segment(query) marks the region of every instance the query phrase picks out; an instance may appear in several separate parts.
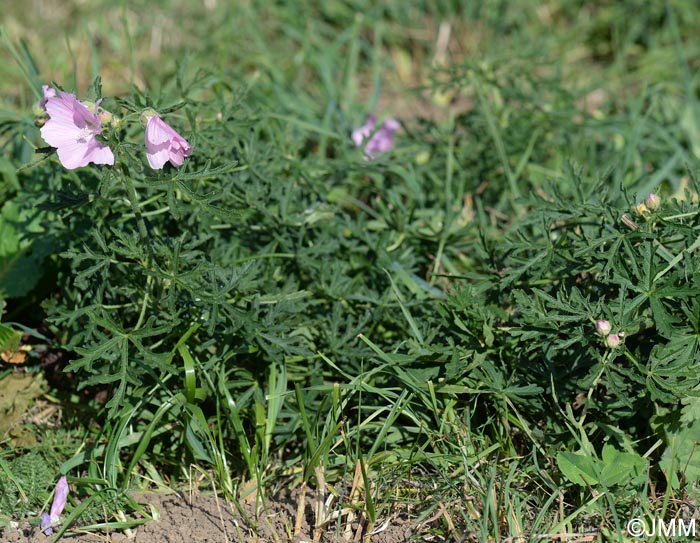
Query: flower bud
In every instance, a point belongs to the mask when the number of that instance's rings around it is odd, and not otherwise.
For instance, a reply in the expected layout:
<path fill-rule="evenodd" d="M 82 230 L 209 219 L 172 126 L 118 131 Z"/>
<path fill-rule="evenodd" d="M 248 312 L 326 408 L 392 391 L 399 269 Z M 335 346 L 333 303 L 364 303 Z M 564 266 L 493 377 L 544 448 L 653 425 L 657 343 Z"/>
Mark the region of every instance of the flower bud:
<path fill-rule="evenodd" d="M 608 336 L 611 330 L 611 325 L 609 321 L 605 320 L 598 320 L 596 323 L 596 330 L 599 335 L 604 336 Z"/>
<path fill-rule="evenodd" d="M 608 348 L 612 349 L 616 348 L 620 345 L 621 341 L 620 335 L 616 334 L 609 334 L 605 339 L 605 343 Z"/>
<path fill-rule="evenodd" d="M 114 117 L 111 113 L 105 110 L 100 110 L 100 112 L 99 112 L 101 120 L 103 124 L 107 124 L 112 122 Z"/>
<path fill-rule="evenodd" d="M 650 193 L 645 200 L 646 207 L 650 210 L 655 210 L 661 205 L 661 200 L 659 196 L 653 193 Z"/>
<path fill-rule="evenodd" d="M 145 127 L 148 123 L 148 122 L 152 117 L 157 116 L 157 114 L 155 110 L 151 108 L 147 108 L 142 112 L 140 116 L 140 120 L 141 124 Z"/>
<path fill-rule="evenodd" d="M 634 206 L 634 210 L 637 215 L 641 217 L 645 217 L 646 215 L 650 213 L 650 211 L 646 204 L 642 202 L 643 203 L 639 203 Z"/>

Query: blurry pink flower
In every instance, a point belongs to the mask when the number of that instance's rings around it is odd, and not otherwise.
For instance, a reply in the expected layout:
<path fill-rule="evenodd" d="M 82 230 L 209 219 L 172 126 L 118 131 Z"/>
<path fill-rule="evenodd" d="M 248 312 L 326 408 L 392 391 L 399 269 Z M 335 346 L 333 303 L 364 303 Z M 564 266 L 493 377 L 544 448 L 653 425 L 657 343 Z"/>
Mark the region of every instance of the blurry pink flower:
<path fill-rule="evenodd" d="M 147 154 L 147 158 L 150 166 L 154 169 L 162 169 L 166 162 L 170 161 L 173 166 L 180 167 L 184 162 L 184 158 L 189 156 L 191 149 L 190 144 L 179 134 L 155 113 L 149 117 L 147 122 L 145 139 Z"/>
<path fill-rule="evenodd" d="M 39 107 L 45 111 L 46 109 L 46 104 L 48 99 L 56 97 L 56 90 L 51 87 L 47 85 L 42 85 L 43 98 L 39 101 Z"/>
<path fill-rule="evenodd" d="M 388 118 L 381 127 L 372 134 L 376 123 L 376 115 L 369 115 L 366 124 L 352 132 L 352 139 L 356 146 L 361 146 L 367 137 L 369 140 L 366 144 L 364 150 L 367 158 L 372 158 L 378 153 L 387 152 L 393 149 L 393 133 L 400 128 L 399 122 L 392 118 Z"/>
<path fill-rule="evenodd" d="M 53 531 L 52 527 L 60 522 L 60 516 L 66 504 L 69 491 L 67 480 L 64 475 L 58 482 L 54 493 L 54 497 L 50 511 L 51 512 L 42 514 L 41 530 L 47 535 L 51 535 Z"/>
<path fill-rule="evenodd" d="M 101 133 L 101 119 L 99 114 L 91 112 L 86 105 L 78 101 L 73 94 L 58 91 L 58 96 L 47 98 L 46 110 L 50 117 L 41 130 L 42 137 L 48 144 L 57 149 L 58 158 L 63 166 L 69 169 L 74 169 L 92 163 L 114 165 L 114 155 L 108 146 L 102 143 L 95 137 Z M 98 111 L 99 101 L 94 106 L 94 110 Z"/>

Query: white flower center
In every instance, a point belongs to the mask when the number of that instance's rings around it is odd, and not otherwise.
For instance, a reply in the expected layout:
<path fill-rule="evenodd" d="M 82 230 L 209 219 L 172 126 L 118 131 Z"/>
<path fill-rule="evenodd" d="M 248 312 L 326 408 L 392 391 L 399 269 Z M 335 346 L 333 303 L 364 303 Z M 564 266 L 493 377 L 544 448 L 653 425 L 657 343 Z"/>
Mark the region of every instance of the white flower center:
<path fill-rule="evenodd" d="M 88 126 L 81 128 L 78 134 L 77 141 L 82 143 L 86 143 L 89 140 L 94 138 L 95 134 L 94 130 Z"/>

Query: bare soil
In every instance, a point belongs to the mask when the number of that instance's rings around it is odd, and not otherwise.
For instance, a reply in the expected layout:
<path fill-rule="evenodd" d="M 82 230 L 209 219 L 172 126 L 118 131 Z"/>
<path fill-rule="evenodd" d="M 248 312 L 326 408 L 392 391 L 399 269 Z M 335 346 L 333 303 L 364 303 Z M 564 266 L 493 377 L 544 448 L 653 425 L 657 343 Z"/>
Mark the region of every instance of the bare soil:
<path fill-rule="evenodd" d="M 151 521 L 133 530 L 130 535 L 124 532 L 96 533 L 73 533 L 60 539 L 68 543 L 239 543 L 332 543 L 366 542 L 379 543 L 396 543 L 410 540 L 411 535 L 416 535 L 407 521 L 399 519 L 381 519 L 368 535 L 367 526 L 360 522 L 331 521 L 322 530 L 314 533 L 312 503 L 305 501 L 303 524 L 299 533 L 293 534 L 297 515 L 298 497 L 291 493 L 267 500 L 267 513 L 259 514 L 256 527 L 252 522 L 247 522 L 242 514 L 224 501 L 211 495 L 187 495 L 179 493 L 166 494 L 146 494 L 134 496 L 137 502 L 153 506 L 160 514 L 160 519 Z M 46 536 L 26 521 L 15 527 L 0 528 L 0 540 L 4 543 L 50 543 L 54 536 Z M 243 512 L 250 520 L 255 518 L 254 505 L 243 505 Z"/>

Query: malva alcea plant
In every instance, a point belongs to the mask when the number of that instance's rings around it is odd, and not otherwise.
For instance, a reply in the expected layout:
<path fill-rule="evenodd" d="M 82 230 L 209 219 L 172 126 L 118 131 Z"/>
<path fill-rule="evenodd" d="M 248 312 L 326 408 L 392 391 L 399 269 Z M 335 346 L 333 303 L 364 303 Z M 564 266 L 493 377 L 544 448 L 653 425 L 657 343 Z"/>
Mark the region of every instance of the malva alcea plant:
<path fill-rule="evenodd" d="M 90 306 L 90 311 L 98 311 L 103 297 L 130 301 L 140 306 L 138 318 L 128 324 L 118 311 L 108 311 L 102 316 L 115 322 L 122 321 L 126 329 L 135 322 L 135 330 L 139 330 L 152 315 L 147 303 L 157 296 L 152 275 L 168 265 L 153 250 L 161 231 L 144 217 L 136 184 L 148 175 L 148 167 L 154 170 L 164 170 L 167 163 L 176 168 L 183 168 L 192 150 L 190 143 L 160 117 L 153 108 L 147 107 L 141 95 L 137 104 L 127 100 L 108 101 L 111 107 L 105 109 L 98 78 L 91 89 L 93 101 L 78 100 L 74 94 L 43 85 L 43 97 L 35 108 L 42 138 L 55 150 L 61 165 L 68 170 L 85 169 L 76 176 L 70 176 L 70 183 L 77 181 L 79 191 L 90 191 L 93 204 L 80 221 L 89 228 L 95 238 L 102 241 L 134 235 L 133 245 L 143 257 L 131 255 L 139 264 L 139 271 L 131 277 L 134 289 L 124 297 L 120 287 L 115 286 L 111 294 L 108 287 L 98 287 L 100 293 Z M 121 360 L 121 388 L 108 404 L 113 409 L 124 400 L 126 381 L 138 382 L 133 376 L 126 377 L 124 373 L 132 364 L 128 357 Z M 129 204 L 122 225 L 117 227 L 113 220 L 116 209 L 125 203 Z M 79 266 L 69 275 L 76 285 L 86 286 L 85 273 Z M 119 267 L 121 261 L 110 258 L 111 262 L 103 270 L 103 280 Z M 72 214 L 61 218 L 62 228 L 72 228 L 69 222 L 78 216 Z M 135 142 L 136 126 L 145 128 L 143 139 Z M 89 188 L 96 178 L 100 180 L 97 192 Z M 124 190 L 126 194 L 115 199 L 111 196 Z M 108 220 L 115 230 L 103 228 Z M 137 229 L 129 228 L 130 221 L 135 221 Z M 47 231 L 53 231 L 53 226 L 46 224 Z M 169 178 L 174 181 L 180 172 Z M 100 168 L 86 169 L 96 164 Z M 90 319 L 98 318 L 91 313 Z"/>
<path fill-rule="evenodd" d="M 60 163 L 68 169 L 74 169 L 92 164 L 114 165 L 115 158 L 112 149 L 101 141 L 105 129 L 119 129 L 120 121 L 109 112 L 100 107 L 101 99 L 94 102 L 80 102 L 73 94 L 56 90 L 45 85 L 42 87 L 44 96 L 39 104 L 40 109 L 45 110 L 49 118 L 41 129 L 41 135 L 48 144 L 56 149 Z M 181 167 L 191 151 L 191 145 L 170 126 L 162 120 L 154 110 L 149 108 L 143 111 L 141 118 L 146 124 L 145 143 L 148 163 L 152 169 L 162 169 L 167 161 L 176 167 Z"/>

